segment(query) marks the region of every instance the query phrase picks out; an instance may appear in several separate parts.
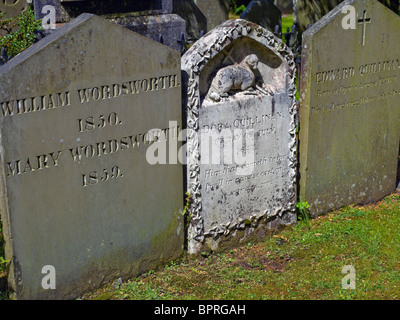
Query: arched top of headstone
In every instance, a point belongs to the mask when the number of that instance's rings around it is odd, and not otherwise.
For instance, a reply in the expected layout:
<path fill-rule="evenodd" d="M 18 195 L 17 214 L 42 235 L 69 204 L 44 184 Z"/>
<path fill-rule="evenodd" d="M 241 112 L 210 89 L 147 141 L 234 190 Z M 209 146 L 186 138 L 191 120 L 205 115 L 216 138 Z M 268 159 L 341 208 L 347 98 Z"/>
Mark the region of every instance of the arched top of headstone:
<path fill-rule="evenodd" d="M 258 61 L 257 70 L 253 70 L 255 78 L 255 85 L 262 94 L 273 94 L 285 90 L 290 90 L 294 96 L 295 86 L 294 87 L 295 76 L 295 64 L 293 60 L 293 54 L 290 48 L 280 39 L 276 37 L 273 33 L 254 23 L 241 19 L 229 20 L 215 28 L 194 44 L 182 58 L 182 69 L 188 78 L 188 83 L 190 87 L 196 84 L 196 89 L 199 100 L 199 104 L 209 101 L 209 90 L 212 84 L 212 80 L 215 76 L 217 71 L 223 68 L 238 65 L 245 63 L 247 57 L 252 54 L 256 54 Z"/>
<path fill-rule="evenodd" d="M 194 74 L 199 73 L 204 66 L 208 62 L 234 41 L 240 38 L 246 37 L 255 40 L 274 52 L 284 61 L 289 65 L 288 69 L 294 68 L 294 64 L 290 63 L 293 56 L 291 50 L 286 46 L 282 40 L 276 37 L 273 33 L 254 23 L 241 19 L 232 20 L 234 19 L 225 22 L 215 28 L 194 44 L 182 58 L 182 69 L 187 70 L 192 70 Z"/>

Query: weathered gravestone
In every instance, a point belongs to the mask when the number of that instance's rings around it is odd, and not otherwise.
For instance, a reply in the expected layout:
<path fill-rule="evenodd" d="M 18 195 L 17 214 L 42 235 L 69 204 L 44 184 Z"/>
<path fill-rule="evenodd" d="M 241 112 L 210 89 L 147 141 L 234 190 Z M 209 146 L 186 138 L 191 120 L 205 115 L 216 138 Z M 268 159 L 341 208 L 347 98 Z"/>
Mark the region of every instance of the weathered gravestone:
<path fill-rule="evenodd" d="M 42 19 L 47 17 L 50 12 L 47 8 L 51 5 L 55 10 L 56 18 L 56 22 L 62 26 L 63 23 L 67 22 L 83 13 L 92 13 L 103 17 L 151 39 L 162 43 L 176 50 L 183 50 L 186 35 L 185 28 L 185 21 L 177 15 L 172 13 L 172 0 L 140 0 L 136 1 L 124 0 L 103 0 L 99 1 L 95 0 L 65 1 L 55 0 L 35 0 L 35 15 L 36 19 Z"/>
<path fill-rule="evenodd" d="M 177 15 L 181 17 L 186 23 L 186 29 L 187 39 L 188 43 L 193 43 L 203 36 L 207 31 L 207 18 L 202 12 L 196 5 L 193 0 L 173 0 L 173 8 L 172 12 Z"/>
<path fill-rule="evenodd" d="M 375 0 L 350 0 L 341 4 L 304 33 L 303 40 L 301 82 L 300 130 L 300 198 L 311 205 L 311 214 L 315 216 L 346 205 L 372 202 L 380 199 L 395 190 L 400 133 L 400 63 L 398 38 L 400 38 L 400 17 Z M 356 16 L 349 16 L 349 12 L 342 14 L 342 8 L 347 5 L 353 6 Z M 347 18 L 352 18 L 356 28 L 344 30 L 342 23 L 352 22 Z"/>
<path fill-rule="evenodd" d="M 178 52 L 99 17 L 88 14 L 83 14 L 26 50 L 0 69 L 1 187 L 1 209 L 3 228 L 6 241 L 6 258 L 11 260 L 9 284 L 18 299 L 73 298 L 112 279 L 129 277 L 153 268 L 179 256 L 183 246 L 183 228 L 181 215 L 178 211 L 183 205 L 182 165 L 150 165 L 147 159 L 152 159 L 151 148 L 161 144 L 176 142 L 181 119 L 180 56 Z M 55 283 L 51 279 L 53 273 L 45 275 L 53 266 L 55 271 Z M 56 289 L 43 289 L 54 284 Z"/>
<path fill-rule="evenodd" d="M 249 238 L 265 235 L 266 231 L 282 225 L 288 225 L 296 222 L 295 205 L 296 200 L 295 183 L 296 170 L 295 111 L 295 95 L 293 55 L 285 44 L 270 32 L 255 24 L 240 19 L 227 21 L 210 32 L 192 46 L 182 58 L 182 66 L 185 82 L 183 104 L 187 114 L 187 191 L 190 195 L 190 205 L 189 252 L 194 253 L 231 247 Z"/>
<path fill-rule="evenodd" d="M 332 10 L 339 4 L 343 2 L 343 0 L 295 0 L 294 3 L 294 22 L 298 25 L 299 29 L 300 43 L 301 41 L 301 34 L 307 29 L 309 25 L 312 25 L 322 18 L 325 15 Z M 397 13 L 399 6 L 399 0 L 380 0 L 378 1 L 384 4 L 393 11 Z"/>
<path fill-rule="evenodd" d="M 274 4 L 272 0 L 252 0 L 245 10 L 241 15 L 240 18 L 250 21 L 259 25 L 263 27 L 272 32 L 281 33 L 282 25 L 282 14 L 280 10 Z"/>
<path fill-rule="evenodd" d="M 293 0 L 274 0 L 274 3 L 279 9 L 282 13 L 283 14 L 289 14 L 293 13 Z"/>
<path fill-rule="evenodd" d="M 194 0 L 195 3 L 207 18 L 207 31 L 208 31 L 214 28 L 224 21 L 228 20 L 229 16 L 229 0 Z"/>

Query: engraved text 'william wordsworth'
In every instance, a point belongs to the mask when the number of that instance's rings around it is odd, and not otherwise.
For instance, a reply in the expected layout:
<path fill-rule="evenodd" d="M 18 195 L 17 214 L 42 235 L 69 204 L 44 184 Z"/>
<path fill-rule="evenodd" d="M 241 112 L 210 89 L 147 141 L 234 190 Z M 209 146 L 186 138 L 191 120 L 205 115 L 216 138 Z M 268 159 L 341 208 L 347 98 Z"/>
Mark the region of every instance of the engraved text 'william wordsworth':
<path fill-rule="evenodd" d="M 138 94 L 142 92 L 151 92 L 180 87 L 178 75 L 169 75 L 165 76 L 155 77 L 139 80 L 127 81 L 120 84 L 113 84 L 93 87 L 91 88 L 80 89 L 76 91 L 78 101 L 82 104 L 100 100 L 111 99 L 123 96 Z M 34 97 L 18 99 L 0 102 L 1 109 L 1 113 L 4 118 L 16 115 L 65 107 L 71 106 L 71 91 L 56 93 Z"/>

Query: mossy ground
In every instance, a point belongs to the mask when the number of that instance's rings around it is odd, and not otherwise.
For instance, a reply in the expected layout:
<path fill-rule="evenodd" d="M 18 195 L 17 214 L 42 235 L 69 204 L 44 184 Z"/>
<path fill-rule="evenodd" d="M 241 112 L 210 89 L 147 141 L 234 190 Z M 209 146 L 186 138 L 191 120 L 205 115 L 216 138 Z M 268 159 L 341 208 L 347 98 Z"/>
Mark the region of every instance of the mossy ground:
<path fill-rule="evenodd" d="M 151 271 L 133 280 L 117 285 L 110 284 L 81 298 L 86 299 L 116 299 L 148 300 L 153 299 L 210 299 L 214 300 L 241 299 L 363 299 L 395 300 L 400 298 L 400 193 L 398 192 L 377 203 L 365 206 L 350 206 L 311 221 L 309 229 L 305 222 L 300 222 L 292 228 L 267 239 L 261 243 L 247 245 L 227 252 L 197 257 L 186 256 L 156 271 Z M 342 290 L 342 267 L 350 264 L 356 269 L 356 290 Z M 7 299 L 6 272 L 6 264 L 0 262 L 0 299 Z M 293 21 L 291 15 L 282 18 L 283 35 L 287 28 L 291 28 Z M 0 258 L 4 256 L 2 239 L 0 229 Z"/>
<path fill-rule="evenodd" d="M 109 285 L 95 292 L 84 296 L 83 299 L 123 299 L 142 300 L 157 299 L 180 300 L 193 299 L 218 300 L 269 299 L 337 300 L 346 299 L 369 300 L 396 300 L 400 298 L 400 194 L 399 191 L 376 204 L 347 207 L 310 221 L 310 228 L 304 222 L 300 222 L 295 226 L 257 244 L 251 244 L 223 253 L 215 253 L 208 256 L 187 256 L 156 271 L 151 271 L 133 280 L 117 285 Z M 356 290 L 346 290 L 342 288 L 342 268 L 348 264 L 356 269 Z"/>

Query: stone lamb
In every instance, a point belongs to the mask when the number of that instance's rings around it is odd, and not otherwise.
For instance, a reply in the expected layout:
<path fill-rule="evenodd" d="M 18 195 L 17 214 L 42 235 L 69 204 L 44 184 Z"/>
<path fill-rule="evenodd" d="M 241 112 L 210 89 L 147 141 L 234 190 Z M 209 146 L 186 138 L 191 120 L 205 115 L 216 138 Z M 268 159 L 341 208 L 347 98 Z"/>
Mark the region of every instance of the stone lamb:
<path fill-rule="evenodd" d="M 257 69 L 258 63 L 258 58 L 255 54 L 251 54 L 246 56 L 244 60 L 238 64 L 231 65 L 223 68 L 218 71 L 211 84 L 209 98 L 218 103 L 221 99 L 221 97 L 227 97 L 229 92 L 235 90 L 240 90 L 244 91 L 252 88 L 255 84 L 255 76 L 253 70 Z"/>

